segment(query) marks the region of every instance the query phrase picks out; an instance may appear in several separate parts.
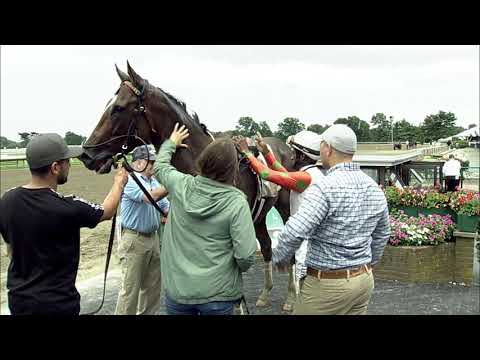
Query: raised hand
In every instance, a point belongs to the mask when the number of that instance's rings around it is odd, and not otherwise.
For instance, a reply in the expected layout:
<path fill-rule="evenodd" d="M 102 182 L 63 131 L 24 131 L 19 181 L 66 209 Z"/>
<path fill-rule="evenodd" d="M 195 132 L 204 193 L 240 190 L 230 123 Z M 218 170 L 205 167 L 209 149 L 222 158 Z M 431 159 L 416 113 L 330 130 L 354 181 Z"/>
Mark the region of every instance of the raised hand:
<path fill-rule="evenodd" d="M 237 136 L 231 139 L 234 141 L 234 142 L 238 147 L 240 151 L 240 152 L 245 153 L 249 151 L 247 140 L 242 136 Z"/>
<path fill-rule="evenodd" d="M 256 146 L 259 151 L 264 155 L 268 154 L 270 150 L 268 147 L 268 146 L 264 141 L 262 135 L 258 132 L 257 131 L 255 140 L 256 142 Z"/>
<path fill-rule="evenodd" d="M 176 123 L 172 132 L 170 136 L 170 140 L 174 142 L 177 148 L 179 147 L 188 148 L 188 144 L 183 144 L 183 142 L 189 135 L 188 129 L 183 124 L 179 129 L 179 123 Z"/>

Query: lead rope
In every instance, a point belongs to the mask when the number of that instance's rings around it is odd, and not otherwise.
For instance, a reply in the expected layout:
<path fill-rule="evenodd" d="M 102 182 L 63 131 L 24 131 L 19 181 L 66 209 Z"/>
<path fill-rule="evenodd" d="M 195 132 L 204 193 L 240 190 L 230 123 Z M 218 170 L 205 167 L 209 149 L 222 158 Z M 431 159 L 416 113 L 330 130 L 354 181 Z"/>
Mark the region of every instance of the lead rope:
<path fill-rule="evenodd" d="M 116 218 L 117 212 L 115 212 L 112 220 L 112 224 L 108 246 L 107 253 L 105 269 L 104 277 L 103 294 L 101 303 L 98 308 L 94 311 L 89 313 L 81 314 L 84 315 L 94 315 L 100 311 L 103 306 L 105 298 L 106 290 L 106 282 L 111 255 L 113 246 L 114 238 L 116 223 Z M 149 192 L 145 188 L 141 183 L 138 178 L 135 174 L 133 169 L 128 162 L 124 154 L 120 154 L 118 158 L 123 158 L 123 162 L 122 166 L 127 170 L 133 179 L 144 193 L 156 210 L 162 214 L 162 216 L 167 216 L 154 200 Z"/>
<path fill-rule="evenodd" d="M 104 277 L 103 292 L 102 300 L 100 305 L 99 306 L 95 311 L 87 313 L 80 315 L 93 315 L 99 312 L 103 306 L 105 298 L 106 290 L 106 282 L 109 265 L 113 246 L 114 237 L 116 222 L 116 216 L 117 212 L 115 212 L 115 213 L 112 220 L 112 224 L 109 241 L 108 245 L 106 261 Z"/>

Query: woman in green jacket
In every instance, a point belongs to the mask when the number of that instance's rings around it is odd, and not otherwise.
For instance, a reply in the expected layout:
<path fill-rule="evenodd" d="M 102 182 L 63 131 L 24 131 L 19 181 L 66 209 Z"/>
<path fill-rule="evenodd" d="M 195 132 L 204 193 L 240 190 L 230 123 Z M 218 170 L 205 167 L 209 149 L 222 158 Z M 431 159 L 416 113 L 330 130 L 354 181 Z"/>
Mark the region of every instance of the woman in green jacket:
<path fill-rule="evenodd" d="M 238 164 L 236 150 L 232 141 L 228 139 L 215 140 L 206 147 L 196 161 L 201 175 L 193 176 L 179 172 L 170 163 L 172 155 L 178 147 L 187 147 L 181 142 L 188 137 L 188 130 L 183 126 L 179 129 L 177 123 L 170 137 L 161 145 L 155 164 L 155 175 L 169 192 L 170 208 L 169 216 L 163 233 L 161 260 L 162 281 L 165 287 L 167 315 L 232 315 L 234 306 L 242 298 L 242 278 L 241 273 L 246 271 L 253 265 L 256 249 L 256 238 L 250 211 L 245 194 L 234 186 L 238 175 Z"/>

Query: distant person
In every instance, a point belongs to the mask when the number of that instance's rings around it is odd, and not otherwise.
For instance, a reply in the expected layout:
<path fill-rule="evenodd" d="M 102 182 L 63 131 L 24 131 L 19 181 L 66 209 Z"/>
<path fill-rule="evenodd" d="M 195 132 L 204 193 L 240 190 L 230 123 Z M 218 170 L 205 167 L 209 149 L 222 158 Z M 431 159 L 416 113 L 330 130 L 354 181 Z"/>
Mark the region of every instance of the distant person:
<path fill-rule="evenodd" d="M 408 150 L 410 148 L 410 144 L 409 140 L 406 140 L 406 149 Z"/>
<path fill-rule="evenodd" d="M 449 191 L 454 191 L 458 190 L 459 182 L 460 182 L 461 164 L 454 156 L 453 154 L 449 154 L 449 160 L 444 163 L 443 168 L 443 174 L 445 178 L 446 190 Z"/>
<path fill-rule="evenodd" d="M 165 291 L 166 310 L 168 315 L 233 315 L 235 306 L 241 301 L 243 295 L 242 273 L 246 271 L 253 265 L 257 248 L 255 232 L 249 206 L 245 194 L 235 186 L 238 182 L 238 162 L 236 149 L 232 141 L 224 138 L 213 141 L 200 154 L 196 164 L 201 175 L 194 176 L 180 172 L 170 164 L 172 156 L 178 148 L 188 146 L 182 143 L 188 136 L 188 130 L 176 124 L 170 137 L 161 146 L 154 168 L 156 177 L 168 190 L 171 207 L 163 234 L 161 259 L 162 279 Z"/>
<path fill-rule="evenodd" d="M 278 246 L 272 250 L 272 261 L 281 272 L 288 264 L 289 260 L 305 238 L 309 239 L 309 249 L 306 260 L 307 275 L 301 287 L 299 298 L 295 306 L 294 314 L 301 315 L 341 314 L 354 315 L 365 315 L 375 285 L 371 267 L 380 260 L 390 235 L 389 213 L 386 199 L 382 190 L 376 182 L 361 170 L 359 165 L 353 162 L 353 156 L 357 148 L 357 139 L 355 133 L 346 125 L 334 124 L 321 135 L 320 155 L 322 164 L 328 170 L 325 176 L 321 178 L 307 189 L 297 212 L 289 218 L 278 238 Z"/>
<path fill-rule="evenodd" d="M 89 202 L 74 195 L 65 196 L 57 192 L 57 187 L 66 183 L 70 168 L 70 159 L 81 155 L 82 149 L 69 149 L 60 135 L 51 133 L 37 135 L 27 144 L 26 157 L 31 173 L 30 183 L 7 191 L 0 200 L 0 231 L 11 254 L 7 283 L 9 308 L 12 315 L 78 315 L 80 311 L 80 296 L 75 286 L 80 254 L 80 228 L 85 227 L 93 228 L 101 221 L 111 219 L 116 211 L 123 188 L 127 180 L 127 172 L 120 168 L 115 175 L 112 188 L 101 205 Z"/>
<path fill-rule="evenodd" d="M 121 202 L 122 220 L 121 238 L 118 244 L 118 250 L 122 271 L 121 287 L 118 297 L 115 313 L 117 315 L 150 315 L 157 314 L 160 309 L 161 281 L 160 256 L 160 247 L 159 238 L 157 233 L 161 224 L 161 215 L 152 204 L 130 175 L 129 179 L 124 189 Z M 153 146 L 147 147 L 143 145 L 134 149 L 132 156 L 132 166 L 137 171 L 142 171 L 137 177 L 142 184 L 166 215 L 169 208 L 169 204 L 165 197 L 169 193 L 153 176 L 153 166 L 156 159 L 156 154 Z"/>

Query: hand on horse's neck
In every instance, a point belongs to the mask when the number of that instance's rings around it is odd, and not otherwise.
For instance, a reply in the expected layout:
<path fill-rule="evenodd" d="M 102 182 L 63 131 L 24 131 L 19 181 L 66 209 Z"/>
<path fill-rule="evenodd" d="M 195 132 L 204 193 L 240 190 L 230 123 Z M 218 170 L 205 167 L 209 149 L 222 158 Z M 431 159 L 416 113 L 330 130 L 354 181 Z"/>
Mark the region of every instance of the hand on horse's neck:
<path fill-rule="evenodd" d="M 188 145 L 188 149 L 182 148 L 178 148 L 172 158 L 172 165 L 178 170 L 186 174 L 196 175 L 195 162 L 196 159 L 207 145 L 212 142 L 212 138 L 206 134 L 200 129 L 193 125 L 188 125 L 189 135 L 185 142 Z M 164 141 L 169 138 L 170 132 L 162 141 L 160 136 L 158 139 L 158 143 L 153 143 L 160 148 Z M 157 130 L 157 134 L 161 134 L 161 132 Z"/>

